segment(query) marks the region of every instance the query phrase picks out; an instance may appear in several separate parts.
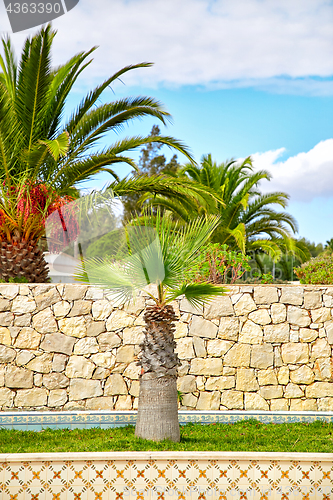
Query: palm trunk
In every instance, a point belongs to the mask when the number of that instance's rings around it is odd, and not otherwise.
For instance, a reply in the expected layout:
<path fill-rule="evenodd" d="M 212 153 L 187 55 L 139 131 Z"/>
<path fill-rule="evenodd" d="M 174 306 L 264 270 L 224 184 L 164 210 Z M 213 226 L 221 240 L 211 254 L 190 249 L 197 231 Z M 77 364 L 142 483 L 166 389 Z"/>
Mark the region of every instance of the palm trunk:
<path fill-rule="evenodd" d="M 13 239 L 13 241 L 9 242 L 5 240 L 0 243 L 0 279 L 1 279 L 7 282 L 12 278 L 26 278 L 29 283 L 45 283 L 49 282 L 48 275 L 49 271 L 42 250 L 38 247 L 38 243 L 34 241 L 16 240 Z"/>
<path fill-rule="evenodd" d="M 178 416 L 177 385 L 177 366 L 179 362 L 178 357 L 174 350 L 176 345 L 174 341 L 173 333 L 175 329 L 173 323 L 176 319 L 173 308 L 169 306 L 155 306 L 147 308 L 144 318 L 146 325 L 144 341 L 141 345 L 141 354 L 140 363 L 141 367 L 140 388 L 137 420 L 135 433 L 137 437 L 158 441 L 169 439 L 177 443 L 180 439 Z"/>

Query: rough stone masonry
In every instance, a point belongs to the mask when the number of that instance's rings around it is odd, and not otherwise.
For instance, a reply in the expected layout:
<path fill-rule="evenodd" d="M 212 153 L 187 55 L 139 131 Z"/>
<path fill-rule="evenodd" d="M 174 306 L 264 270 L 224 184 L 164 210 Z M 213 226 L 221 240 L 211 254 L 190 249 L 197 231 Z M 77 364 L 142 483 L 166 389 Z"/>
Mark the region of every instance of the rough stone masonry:
<path fill-rule="evenodd" d="M 184 298 L 173 302 L 178 319 L 175 336 L 181 365 L 179 369 L 178 388 L 182 395 L 180 408 L 198 410 L 236 409 L 241 410 L 279 410 L 322 411 L 333 410 L 333 383 L 332 360 L 333 330 L 333 286 L 287 285 L 248 285 L 244 286 L 229 286 L 227 295 L 215 299 L 204 308 L 194 309 Z M 143 293 L 136 301 L 122 308 L 116 308 L 102 290 L 89 286 L 64 284 L 34 285 L 0 284 L 0 409 L 88 410 L 109 409 L 128 410 L 137 408 L 139 389 L 139 368 L 136 364 L 143 328 L 143 312 L 146 305 L 151 303 L 149 296 Z"/>

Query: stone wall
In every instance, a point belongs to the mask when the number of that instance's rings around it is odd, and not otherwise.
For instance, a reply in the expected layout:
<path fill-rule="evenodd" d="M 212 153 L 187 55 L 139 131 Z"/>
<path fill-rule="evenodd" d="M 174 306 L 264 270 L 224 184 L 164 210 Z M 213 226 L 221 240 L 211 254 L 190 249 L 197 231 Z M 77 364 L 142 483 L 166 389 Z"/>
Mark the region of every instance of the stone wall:
<path fill-rule="evenodd" d="M 253 286 L 230 286 L 227 295 L 216 299 L 204 308 L 194 310 L 184 298 L 173 303 L 178 319 L 175 335 L 180 362 L 178 388 L 182 395 L 181 408 L 207 410 L 225 409 L 266 410 L 333 410 L 332 346 L 333 342 L 333 287 L 325 286 L 275 285 Z M 144 307 L 152 302 L 148 295 L 141 295 L 135 303 L 123 308 L 115 308 L 101 290 L 83 285 L 0 285 L 0 409 L 42 409 L 87 410 L 108 409 L 125 410 L 137 408 L 139 388 L 139 368 L 136 361 L 142 336 Z"/>

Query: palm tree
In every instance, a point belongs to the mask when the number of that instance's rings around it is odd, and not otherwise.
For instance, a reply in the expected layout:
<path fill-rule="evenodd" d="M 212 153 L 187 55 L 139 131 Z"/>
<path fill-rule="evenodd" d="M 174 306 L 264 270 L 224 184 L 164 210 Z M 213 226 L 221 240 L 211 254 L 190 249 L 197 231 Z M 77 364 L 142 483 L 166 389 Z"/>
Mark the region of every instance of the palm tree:
<path fill-rule="evenodd" d="M 177 404 L 177 373 L 178 357 L 174 351 L 175 345 L 173 335 L 176 318 L 171 302 L 183 294 L 191 304 L 198 305 L 217 295 L 221 295 L 225 292 L 221 286 L 205 283 L 187 283 L 185 275 L 195 262 L 199 250 L 207 241 L 219 223 L 219 218 L 214 216 L 198 218 L 186 225 L 176 226 L 171 216 L 163 215 L 158 209 L 156 215 L 147 212 L 139 219 L 133 221 L 113 239 L 116 243 L 109 257 L 104 259 L 96 258 L 84 259 L 81 270 L 76 274 L 76 279 L 103 287 L 110 291 L 114 300 L 119 304 L 125 303 L 132 299 L 137 291 L 151 284 L 156 285 L 156 294 L 150 294 L 155 304 L 147 307 L 144 314 L 145 328 L 145 336 L 141 346 L 141 356 L 139 362 L 141 368 L 139 402 L 136 429 L 136 435 L 141 438 L 159 441 L 167 438 L 176 441 L 180 440 Z"/>
<path fill-rule="evenodd" d="M 78 186 L 102 170 L 119 180 L 113 168 L 117 164 L 126 163 L 136 168 L 134 161 L 128 156 L 128 152 L 154 142 L 165 144 L 183 153 L 192 161 L 192 157 L 185 146 L 174 138 L 166 136 L 137 136 L 120 139 L 104 149 L 96 150 L 99 140 L 110 131 L 118 132 L 129 121 L 146 116 L 154 116 L 164 123 L 170 116 L 157 101 L 149 97 L 124 98 L 113 102 L 98 105 L 101 94 L 116 80 L 126 73 L 138 68 L 150 67 L 151 63 L 143 63 L 124 67 L 87 94 L 67 121 L 63 120 L 65 105 L 69 94 L 82 71 L 91 63 L 90 57 L 95 48 L 78 54 L 59 67 L 51 68 L 51 49 L 55 34 L 49 24 L 33 37 L 26 40 L 19 63 L 17 63 L 10 39 L 2 39 L 3 54 L 0 58 L 0 272 L 0 279 L 12 276 L 24 276 L 30 281 L 45 281 L 47 275 L 46 264 L 38 242 L 42 236 L 44 221 L 50 213 L 78 196 Z"/>

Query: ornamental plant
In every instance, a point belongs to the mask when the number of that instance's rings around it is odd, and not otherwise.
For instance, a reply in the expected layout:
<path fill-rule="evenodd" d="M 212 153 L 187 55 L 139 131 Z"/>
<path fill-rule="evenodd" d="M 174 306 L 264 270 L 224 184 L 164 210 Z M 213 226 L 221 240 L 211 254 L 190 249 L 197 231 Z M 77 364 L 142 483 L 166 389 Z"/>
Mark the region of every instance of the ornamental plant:
<path fill-rule="evenodd" d="M 324 254 L 310 260 L 299 267 L 294 269 L 295 274 L 299 279 L 301 284 L 320 284 L 329 285 L 333 284 L 333 256 Z"/>

